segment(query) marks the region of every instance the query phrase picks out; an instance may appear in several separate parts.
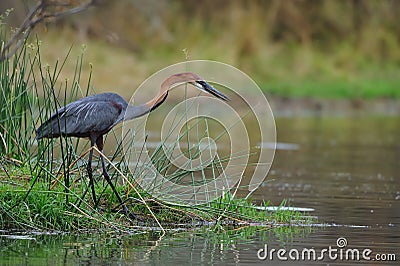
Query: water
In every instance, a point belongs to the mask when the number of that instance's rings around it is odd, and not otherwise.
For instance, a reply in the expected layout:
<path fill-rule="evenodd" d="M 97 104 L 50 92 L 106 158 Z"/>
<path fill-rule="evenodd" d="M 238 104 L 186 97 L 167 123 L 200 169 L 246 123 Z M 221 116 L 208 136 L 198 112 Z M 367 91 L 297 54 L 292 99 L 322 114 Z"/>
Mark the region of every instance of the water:
<path fill-rule="evenodd" d="M 282 143 L 278 148 L 268 179 L 252 196 L 257 200 L 269 200 L 276 205 L 286 198 L 292 206 L 316 209 L 310 215 L 318 217 L 318 224 L 304 227 L 294 226 L 275 228 L 256 228 L 228 229 L 224 232 L 214 233 L 202 228 L 188 232 L 177 231 L 171 232 L 161 239 L 157 233 L 148 234 L 139 232 L 135 235 L 106 235 L 93 232 L 88 232 L 78 235 L 44 235 L 37 232 L 26 232 L 22 235 L 8 232 L 0 232 L 0 264 L 5 265 L 37 264 L 41 265 L 58 264 L 149 265 L 186 265 L 217 264 L 230 265 L 267 264 L 336 265 L 353 265 L 357 263 L 365 265 L 398 265 L 400 258 L 400 144 L 398 140 L 400 133 L 400 118 L 394 117 L 321 117 L 277 118 L 278 142 Z M 343 258 L 330 259 L 326 253 L 323 261 L 302 260 L 296 262 L 288 257 L 289 251 L 294 256 L 305 248 L 315 250 L 318 256 L 322 250 L 329 247 L 341 250 Z M 367 249 L 371 250 L 370 258 L 374 259 L 377 254 L 390 259 L 392 254 L 396 255 L 397 262 L 368 261 L 345 260 L 346 249 L 356 249 L 361 252 Z M 260 260 L 256 253 L 266 245 L 269 253 L 272 249 L 285 249 L 288 261 L 280 260 L 276 252 L 265 260 Z M 338 238 L 345 238 L 347 245 L 340 249 L 337 245 Z M 258 255 L 264 255 L 263 251 Z"/>

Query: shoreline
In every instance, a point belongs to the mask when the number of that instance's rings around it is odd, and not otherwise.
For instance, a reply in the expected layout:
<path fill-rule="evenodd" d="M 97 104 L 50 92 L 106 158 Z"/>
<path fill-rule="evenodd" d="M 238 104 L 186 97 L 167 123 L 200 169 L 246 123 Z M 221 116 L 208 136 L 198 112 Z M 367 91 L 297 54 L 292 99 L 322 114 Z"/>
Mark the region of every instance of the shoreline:
<path fill-rule="evenodd" d="M 400 116 L 400 100 L 396 99 L 381 98 L 377 99 L 329 99 L 305 97 L 303 98 L 293 98 L 287 97 L 266 95 L 275 117 L 281 117 L 306 116 L 318 115 L 330 116 L 367 115 Z"/>

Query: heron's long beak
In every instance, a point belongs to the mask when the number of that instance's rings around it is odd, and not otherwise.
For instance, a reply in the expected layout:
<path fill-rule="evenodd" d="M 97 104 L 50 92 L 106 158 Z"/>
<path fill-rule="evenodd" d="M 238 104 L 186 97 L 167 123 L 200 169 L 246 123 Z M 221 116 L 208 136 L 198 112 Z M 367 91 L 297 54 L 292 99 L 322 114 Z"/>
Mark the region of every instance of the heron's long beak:
<path fill-rule="evenodd" d="M 206 92 L 211 94 L 218 98 L 223 100 L 225 101 L 229 101 L 230 99 L 205 81 L 203 80 L 196 80 L 198 81 L 190 82 L 190 83 L 199 89 Z"/>

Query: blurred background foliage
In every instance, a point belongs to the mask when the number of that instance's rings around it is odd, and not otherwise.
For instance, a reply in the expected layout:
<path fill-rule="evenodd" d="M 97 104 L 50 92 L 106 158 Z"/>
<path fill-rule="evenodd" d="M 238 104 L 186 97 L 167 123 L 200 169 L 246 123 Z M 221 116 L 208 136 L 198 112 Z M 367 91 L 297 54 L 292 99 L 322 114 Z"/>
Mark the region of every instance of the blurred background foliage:
<path fill-rule="evenodd" d="M 398 17 L 400 13 L 400 1 L 380 0 L 319 1 L 309 0 L 266 1 L 187 0 L 96 0 L 91 7 L 83 12 L 45 23 L 36 28 L 35 33 L 41 41 L 43 57 L 51 64 L 58 58 L 63 58 L 72 44 L 74 54 L 80 54 L 81 44 L 85 44 L 85 58 L 94 65 L 93 83 L 96 91 L 118 90 L 127 97 L 149 75 L 166 66 L 187 59 L 207 59 L 225 62 L 242 70 L 255 79 L 265 92 L 287 97 L 303 96 L 337 98 L 400 98 L 400 25 Z M 0 11 L 13 7 L 14 11 L 6 20 L 10 26 L 17 27 L 36 2 L 32 0 L 1 0 Z M 73 71 L 74 61 L 67 67 L 66 76 Z M 53 1 L 75 3 L 84 2 L 78 0 Z"/>

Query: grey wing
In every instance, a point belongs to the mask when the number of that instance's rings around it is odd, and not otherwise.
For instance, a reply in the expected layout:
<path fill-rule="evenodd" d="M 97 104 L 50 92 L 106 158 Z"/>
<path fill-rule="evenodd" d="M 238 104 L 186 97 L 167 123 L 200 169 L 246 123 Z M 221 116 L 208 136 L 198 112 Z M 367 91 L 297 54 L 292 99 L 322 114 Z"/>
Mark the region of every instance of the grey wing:
<path fill-rule="evenodd" d="M 109 131 L 116 122 L 120 119 L 120 115 L 122 111 L 122 107 L 116 105 L 111 102 L 103 101 L 76 101 L 60 109 L 48 120 L 39 127 L 36 132 L 38 140 L 44 137 L 52 138 L 62 135 L 80 137 L 89 137 L 92 133 L 103 134 Z"/>

